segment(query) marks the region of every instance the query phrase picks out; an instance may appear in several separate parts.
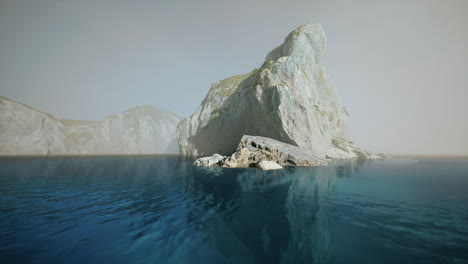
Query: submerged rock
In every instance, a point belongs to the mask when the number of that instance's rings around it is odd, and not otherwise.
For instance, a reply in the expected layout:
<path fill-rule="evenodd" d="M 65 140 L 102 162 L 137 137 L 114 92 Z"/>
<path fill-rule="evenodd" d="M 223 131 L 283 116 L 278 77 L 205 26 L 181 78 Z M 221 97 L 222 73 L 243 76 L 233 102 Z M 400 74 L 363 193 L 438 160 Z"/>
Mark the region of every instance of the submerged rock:
<path fill-rule="evenodd" d="M 263 170 L 273 170 L 282 169 L 283 167 L 277 163 L 273 161 L 267 161 L 263 160 L 265 161 L 259 161 L 261 162 L 257 163 L 257 167 Z"/>
<path fill-rule="evenodd" d="M 236 151 L 231 155 L 226 157 L 218 154 L 212 156 L 200 158 L 195 161 L 194 165 L 199 166 L 218 166 L 230 168 L 236 168 L 259 167 L 259 163 L 263 161 L 271 161 L 272 163 L 265 163 L 265 165 L 272 166 L 274 167 L 273 164 L 278 164 L 278 166 L 321 166 L 327 165 L 327 161 L 303 152 L 298 147 L 269 138 L 256 136 L 244 135 L 239 143 Z"/>
<path fill-rule="evenodd" d="M 325 69 L 319 62 L 326 49 L 326 36 L 319 24 L 310 24 L 299 27 L 289 34 L 281 45 L 274 49 L 267 55 L 261 68 L 246 74 L 234 76 L 213 84 L 206 97 L 194 114 L 179 123 L 177 129 L 181 155 L 191 156 L 206 156 L 216 152 L 226 156 L 233 152 L 242 136 L 246 134 L 268 137 L 298 147 L 301 153 L 321 158 L 338 156 L 346 157 L 346 149 L 338 149 L 333 143 L 335 139 L 347 139 L 347 124 L 349 115 L 329 77 Z M 347 156 L 352 157 L 357 156 L 355 151 Z M 225 166 L 236 166 L 233 162 Z M 373 155 L 364 155 L 367 159 Z"/>

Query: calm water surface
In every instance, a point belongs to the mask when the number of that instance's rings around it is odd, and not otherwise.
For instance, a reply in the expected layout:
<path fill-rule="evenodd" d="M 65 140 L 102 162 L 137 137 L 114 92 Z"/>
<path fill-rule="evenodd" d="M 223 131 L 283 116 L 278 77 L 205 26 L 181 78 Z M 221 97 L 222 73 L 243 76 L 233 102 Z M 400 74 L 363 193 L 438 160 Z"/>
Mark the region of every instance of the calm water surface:
<path fill-rule="evenodd" d="M 340 161 L 327 167 L 313 168 L 289 168 L 279 171 L 262 171 L 254 169 L 193 168 L 190 161 L 179 160 L 177 156 L 148 156 L 142 157 L 20 158 L 0 158 L 0 263 L 468 263 L 468 159 L 430 159 L 367 161 Z"/>

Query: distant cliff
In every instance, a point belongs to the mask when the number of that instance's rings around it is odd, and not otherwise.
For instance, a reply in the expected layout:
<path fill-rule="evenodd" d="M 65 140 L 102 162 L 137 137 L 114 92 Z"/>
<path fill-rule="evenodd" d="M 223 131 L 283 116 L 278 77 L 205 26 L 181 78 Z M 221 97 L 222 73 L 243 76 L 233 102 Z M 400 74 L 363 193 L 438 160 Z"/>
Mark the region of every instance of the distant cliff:
<path fill-rule="evenodd" d="M 86 121 L 58 119 L 49 114 L 0 96 L 0 155 L 45 155 L 50 154 L 54 155 L 69 154 L 145 154 L 178 153 L 178 145 L 176 137 L 176 127 L 181 118 L 173 113 L 149 106 L 135 108 L 120 114 L 112 115 L 101 121 Z"/>
<path fill-rule="evenodd" d="M 256 69 L 247 74 L 234 76 L 213 84 L 206 97 L 194 114 L 180 122 L 177 128 L 181 154 L 189 156 L 205 156 L 215 154 L 230 155 L 235 149 L 243 135 L 250 135 L 267 137 L 289 144 L 297 146 L 305 153 L 323 158 L 372 158 L 376 156 L 355 146 L 351 141 L 347 140 L 347 124 L 349 115 L 329 77 L 325 69 L 320 63 L 320 57 L 326 52 L 326 36 L 319 24 L 309 24 L 297 28 L 288 35 L 282 44 L 269 53 L 260 69 Z"/>

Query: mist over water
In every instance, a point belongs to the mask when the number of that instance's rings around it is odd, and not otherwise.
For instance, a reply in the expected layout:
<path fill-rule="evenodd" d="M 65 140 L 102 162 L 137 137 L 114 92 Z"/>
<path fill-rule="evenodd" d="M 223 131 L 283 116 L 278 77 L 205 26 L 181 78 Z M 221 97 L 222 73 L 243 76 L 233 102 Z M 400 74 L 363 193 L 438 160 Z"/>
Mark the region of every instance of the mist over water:
<path fill-rule="evenodd" d="M 0 166 L 0 258 L 8 263 L 191 263 L 195 260 L 202 263 L 468 263 L 468 159 L 430 159 L 367 161 L 352 160 L 335 162 L 326 167 L 292 167 L 277 171 L 262 171 L 255 169 L 230 169 L 194 167 L 191 160 L 181 160 L 176 156 L 144 156 L 140 157 L 1 158 Z"/>
<path fill-rule="evenodd" d="M 392 154 L 453 155 L 468 155 L 468 105 L 465 100 L 468 96 L 468 29 L 468 0 L 403 0 L 383 1 L 363 0 L 349 1 L 299 0 L 279 1 L 265 0 L 249 1 L 207 0 L 183 3 L 169 0 L 151 1 L 59 1 L 53 0 L 31 1 L 1 0 L 0 5 L 0 95 L 52 114 L 59 118 L 83 120 L 101 120 L 111 114 L 117 114 L 141 105 L 152 105 L 173 111 L 184 117 L 191 116 L 204 99 L 211 85 L 230 76 L 247 73 L 263 64 L 265 55 L 282 42 L 293 29 L 307 23 L 321 23 L 328 39 L 327 51 L 321 61 L 337 88 L 350 114 L 349 130 L 351 139 L 364 149 Z"/>

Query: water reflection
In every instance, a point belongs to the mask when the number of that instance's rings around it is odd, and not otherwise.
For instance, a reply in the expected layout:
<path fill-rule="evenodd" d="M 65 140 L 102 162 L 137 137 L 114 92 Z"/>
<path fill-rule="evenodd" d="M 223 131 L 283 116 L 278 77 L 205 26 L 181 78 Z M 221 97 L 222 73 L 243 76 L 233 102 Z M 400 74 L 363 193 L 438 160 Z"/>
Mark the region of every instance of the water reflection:
<path fill-rule="evenodd" d="M 192 161 L 179 159 L 175 156 L 155 157 L 107 157 L 8 159 L 0 160 L 0 218 L 0 256 L 12 263 L 33 262 L 99 263 L 104 262 L 114 263 L 145 262 L 170 263 L 191 263 L 194 259 L 203 263 L 333 263 L 335 259 L 329 224 L 333 200 L 335 196 L 338 177 L 351 174 L 364 164 L 356 161 L 338 162 L 326 167 L 306 168 L 292 167 L 277 171 L 263 171 L 255 169 L 232 169 L 195 167 L 191 165 Z"/>
<path fill-rule="evenodd" d="M 345 160 L 337 160 L 335 161 L 330 165 L 337 169 L 336 170 L 336 175 L 339 177 L 349 177 L 354 174 L 359 173 L 359 168 L 364 166 L 366 167 L 370 165 L 374 162 L 373 160 L 363 159 L 349 159 Z"/>
<path fill-rule="evenodd" d="M 208 237 L 211 246 L 226 256 L 240 258 L 243 262 L 268 263 L 334 263 L 334 252 L 329 229 L 329 212 L 336 189 L 338 176 L 348 175 L 364 163 L 353 161 L 340 161 L 326 167 L 306 168 L 292 167 L 277 171 L 265 171 L 250 169 L 199 168 L 194 167 L 180 166 L 181 170 L 192 170 L 191 174 L 184 171 L 178 175 L 188 175 L 187 190 L 193 197 L 205 197 L 205 199 L 193 199 L 199 202 L 188 215 L 189 220 L 196 223 L 197 227 Z"/>

